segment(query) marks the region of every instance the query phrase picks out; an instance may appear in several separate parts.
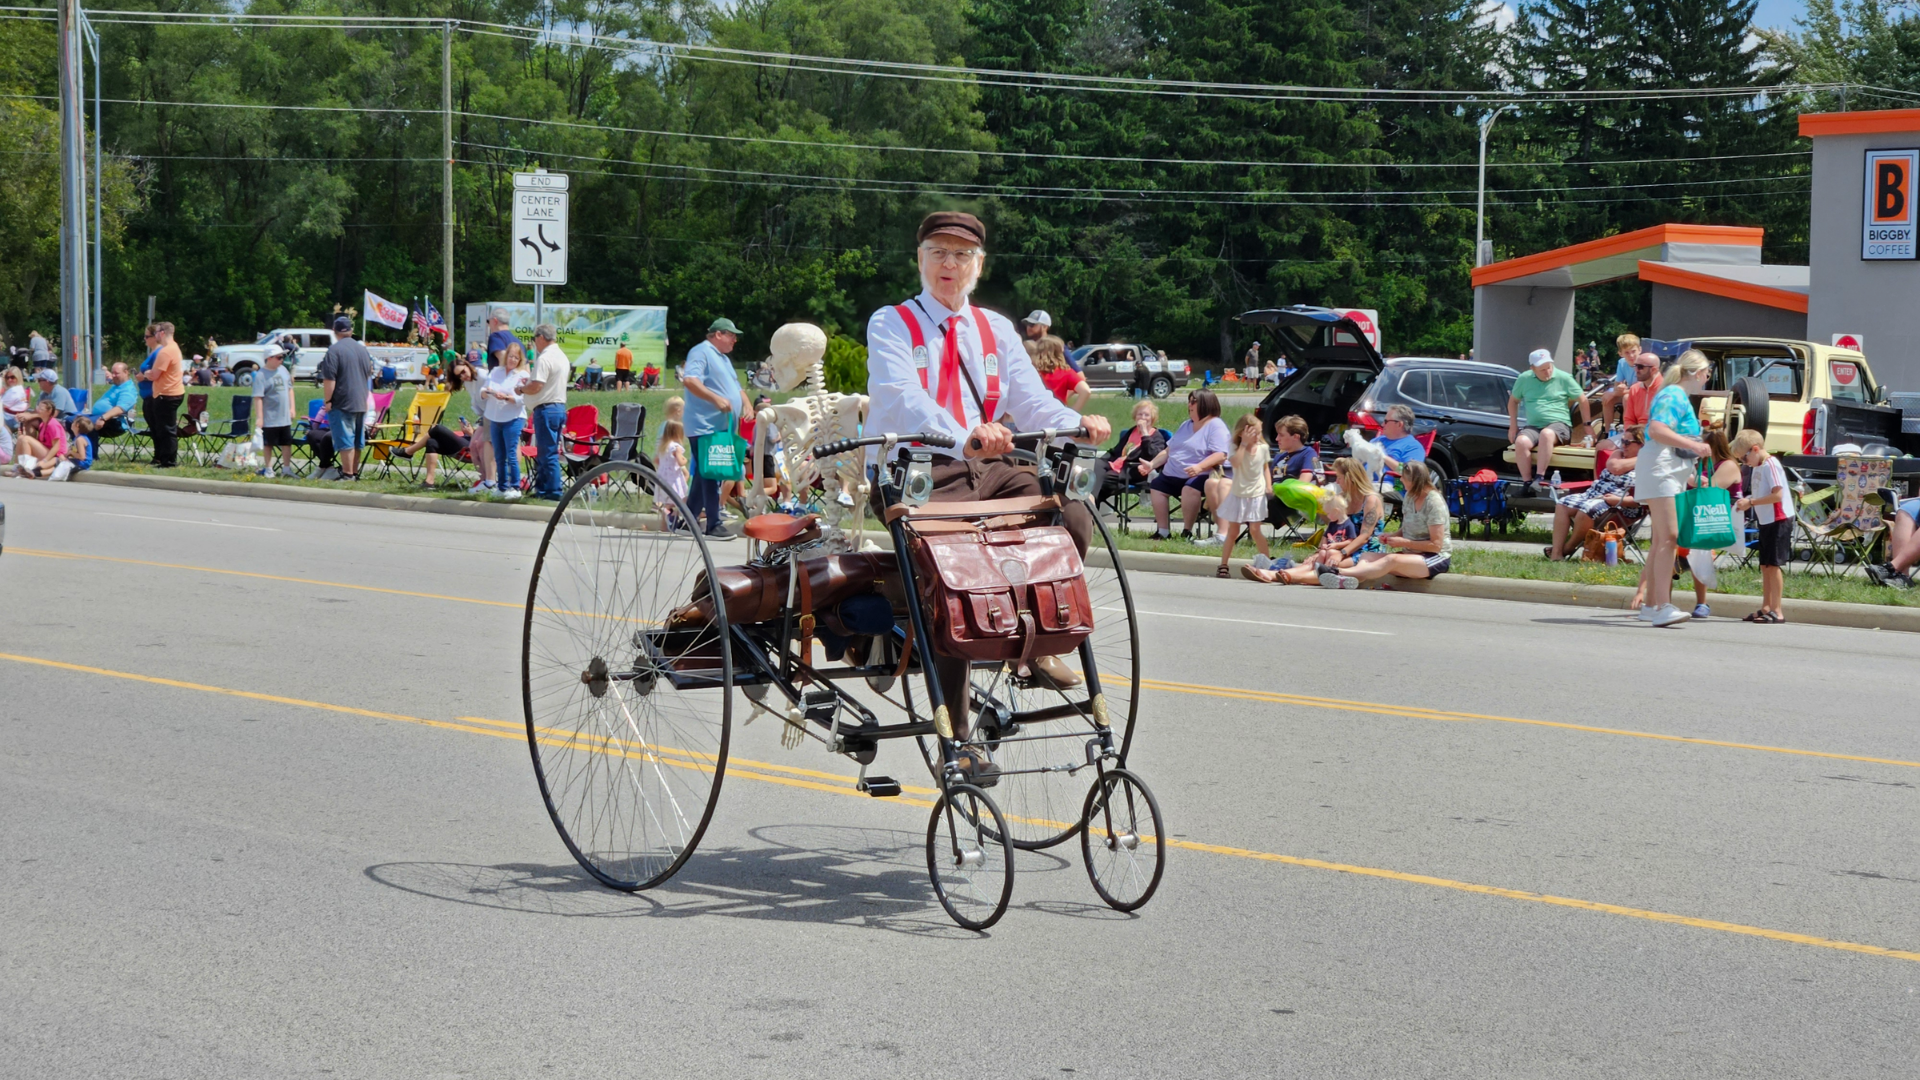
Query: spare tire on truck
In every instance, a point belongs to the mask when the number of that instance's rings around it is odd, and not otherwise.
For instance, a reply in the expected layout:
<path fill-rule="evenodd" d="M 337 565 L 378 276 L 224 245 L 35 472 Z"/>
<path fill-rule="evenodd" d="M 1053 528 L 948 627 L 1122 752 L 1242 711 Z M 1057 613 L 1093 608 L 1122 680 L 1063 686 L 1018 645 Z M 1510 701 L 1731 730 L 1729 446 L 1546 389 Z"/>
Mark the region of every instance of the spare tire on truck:
<path fill-rule="evenodd" d="M 1727 414 L 1729 435 L 1748 429 L 1757 431 L 1764 437 L 1768 431 L 1770 398 L 1766 386 L 1760 379 L 1749 376 L 1737 380 L 1732 387 Z M 1737 427 L 1734 422 L 1736 410 L 1739 414 Z"/>

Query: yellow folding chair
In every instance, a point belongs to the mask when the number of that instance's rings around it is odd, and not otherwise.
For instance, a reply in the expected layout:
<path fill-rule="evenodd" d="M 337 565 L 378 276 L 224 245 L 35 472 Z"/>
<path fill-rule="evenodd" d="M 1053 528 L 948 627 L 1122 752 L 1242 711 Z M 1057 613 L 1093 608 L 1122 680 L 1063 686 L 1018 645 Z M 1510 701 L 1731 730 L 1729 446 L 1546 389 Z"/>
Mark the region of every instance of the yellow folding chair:
<path fill-rule="evenodd" d="M 444 391 L 422 391 L 415 394 L 403 424 L 382 424 L 375 432 L 375 438 L 369 439 L 365 450 L 367 464 L 379 463 L 382 467 L 382 479 L 390 475 L 396 460 L 406 462 L 402 467 L 409 480 L 418 475 L 420 461 L 411 450 L 442 417 L 451 395 Z"/>

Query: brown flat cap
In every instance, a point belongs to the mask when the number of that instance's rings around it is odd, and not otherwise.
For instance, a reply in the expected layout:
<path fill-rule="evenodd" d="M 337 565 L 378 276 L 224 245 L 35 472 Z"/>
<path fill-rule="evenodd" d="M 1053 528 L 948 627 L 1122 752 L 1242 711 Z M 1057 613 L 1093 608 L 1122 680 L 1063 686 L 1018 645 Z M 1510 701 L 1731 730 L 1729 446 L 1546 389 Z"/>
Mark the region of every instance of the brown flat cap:
<path fill-rule="evenodd" d="M 947 234 L 960 237 L 975 245 L 985 245 L 985 228 L 976 216 L 964 212 L 942 211 L 928 214 L 920 224 L 916 242 L 923 242 L 935 234 Z"/>

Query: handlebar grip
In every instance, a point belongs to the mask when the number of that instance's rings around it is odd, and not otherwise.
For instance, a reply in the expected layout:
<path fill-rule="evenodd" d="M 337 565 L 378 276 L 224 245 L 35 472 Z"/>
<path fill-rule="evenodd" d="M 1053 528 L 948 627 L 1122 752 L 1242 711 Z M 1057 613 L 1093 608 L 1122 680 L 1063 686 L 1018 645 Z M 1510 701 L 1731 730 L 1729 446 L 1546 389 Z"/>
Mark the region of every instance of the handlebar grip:
<path fill-rule="evenodd" d="M 926 445 L 946 449 L 952 449 L 958 442 L 952 437 L 943 433 L 931 432 L 921 432 L 910 440 Z"/>
<path fill-rule="evenodd" d="M 860 441 L 848 439 L 829 442 L 815 447 L 811 455 L 813 459 L 817 460 L 848 452 L 860 446 Z"/>

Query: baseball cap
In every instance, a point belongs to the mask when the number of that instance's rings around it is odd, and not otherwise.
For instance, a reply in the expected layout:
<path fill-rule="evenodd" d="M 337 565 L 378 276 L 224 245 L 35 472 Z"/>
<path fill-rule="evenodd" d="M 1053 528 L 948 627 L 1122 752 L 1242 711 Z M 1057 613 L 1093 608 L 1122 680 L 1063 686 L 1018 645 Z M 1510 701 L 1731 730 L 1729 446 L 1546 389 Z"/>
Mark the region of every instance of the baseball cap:
<path fill-rule="evenodd" d="M 1529 366 L 1534 367 L 1554 364 L 1554 358 L 1551 352 L 1545 349 L 1536 349 L 1529 354 Z"/>
<path fill-rule="evenodd" d="M 1044 310 L 1035 308 L 1023 321 L 1030 324 L 1051 328 L 1051 316 Z"/>
<path fill-rule="evenodd" d="M 57 373 L 49 368 L 43 368 L 35 371 L 32 376 L 34 379 L 47 382 L 57 382 L 58 378 Z"/>
<path fill-rule="evenodd" d="M 739 335 L 740 331 L 730 319 L 722 317 L 716 319 L 710 324 L 707 333 L 724 332 Z"/>
<path fill-rule="evenodd" d="M 953 211 L 941 211 L 928 214 L 919 225 L 916 242 L 923 242 L 933 235 L 952 235 L 974 245 L 985 245 L 985 230 L 978 218 L 971 214 Z"/>
<path fill-rule="evenodd" d="M 263 360 L 278 357 L 284 356 L 286 352 L 278 343 L 269 343 L 263 350 L 262 356 Z"/>
<path fill-rule="evenodd" d="M 348 316 L 344 315 L 340 315 L 333 320 L 332 327 L 333 332 L 337 333 L 348 334 L 352 332 L 353 326 L 352 319 Z"/>

